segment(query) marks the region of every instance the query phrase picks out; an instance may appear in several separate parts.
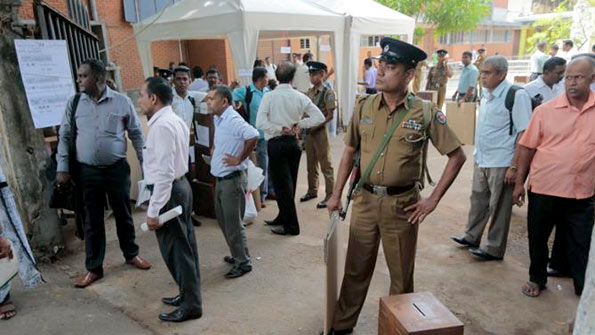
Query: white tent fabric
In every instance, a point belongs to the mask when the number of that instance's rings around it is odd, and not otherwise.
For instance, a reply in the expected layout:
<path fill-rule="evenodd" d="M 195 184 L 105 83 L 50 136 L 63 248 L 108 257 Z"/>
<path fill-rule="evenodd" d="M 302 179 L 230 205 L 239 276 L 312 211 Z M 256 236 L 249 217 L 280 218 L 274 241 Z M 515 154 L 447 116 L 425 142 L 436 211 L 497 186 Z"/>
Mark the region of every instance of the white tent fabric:
<path fill-rule="evenodd" d="M 370 0 L 285 0 L 281 1 L 261 0 L 184 0 L 173 4 L 161 12 L 133 26 L 145 76 L 152 76 L 152 67 L 151 42 L 163 40 L 226 38 L 229 42 L 238 77 L 244 83 L 250 82 L 251 68 L 256 56 L 259 36 L 276 37 L 315 35 L 330 35 L 334 58 L 335 74 L 337 79 L 341 113 L 345 122 L 350 121 L 353 110 L 359 64 L 359 44 L 361 34 L 378 35 L 407 34 L 411 41 L 415 20 Z"/>
<path fill-rule="evenodd" d="M 346 24 L 344 34 L 343 65 L 344 63 L 343 76 L 339 81 L 339 91 L 343 92 L 340 98 L 342 109 L 343 120 L 346 124 L 352 117 L 355 101 L 354 97 L 357 91 L 357 86 L 359 70 L 364 65 L 359 63 L 360 41 L 362 35 L 407 35 L 408 42 L 412 41 L 415 24 L 414 19 L 391 9 L 372 0 L 305 0 L 322 8 L 330 10 L 346 17 Z"/>

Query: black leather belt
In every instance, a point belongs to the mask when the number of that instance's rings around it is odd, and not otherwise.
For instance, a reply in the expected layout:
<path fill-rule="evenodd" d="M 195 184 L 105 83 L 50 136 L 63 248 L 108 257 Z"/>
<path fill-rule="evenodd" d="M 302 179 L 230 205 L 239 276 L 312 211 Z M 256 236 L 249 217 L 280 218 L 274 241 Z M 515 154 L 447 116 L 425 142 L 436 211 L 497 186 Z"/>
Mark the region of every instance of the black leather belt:
<path fill-rule="evenodd" d="M 415 184 L 410 185 L 406 186 L 402 186 L 390 187 L 382 186 L 367 184 L 363 184 L 363 188 L 369 192 L 376 195 L 382 196 L 391 195 L 395 195 L 407 192 L 415 187 Z"/>
<path fill-rule="evenodd" d="M 216 177 L 216 180 L 219 181 L 227 180 L 235 178 L 241 175 L 243 171 L 235 171 L 223 177 Z"/>

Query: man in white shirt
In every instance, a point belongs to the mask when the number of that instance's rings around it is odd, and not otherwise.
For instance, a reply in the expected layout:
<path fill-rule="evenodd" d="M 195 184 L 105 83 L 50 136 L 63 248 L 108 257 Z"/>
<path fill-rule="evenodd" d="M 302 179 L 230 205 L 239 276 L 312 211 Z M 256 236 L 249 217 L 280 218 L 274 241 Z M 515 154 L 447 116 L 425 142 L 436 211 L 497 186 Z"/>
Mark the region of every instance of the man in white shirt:
<path fill-rule="evenodd" d="M 195 91 L 206 92 L 208 89 L 208 85 L 207 81 L 203 79 L 204 74 L 202 69 L 200 66 L 196 66 L 195 68 L 194 66 L 193 73 L 194 79 L 190 85 L 189 90 L 191 91 Z"/>
<path fill-rule="evenodd" d="M 530 80 L 532 81 L 536 79 L 540 75 L 543 73 L 543 65 L 548 57 L 545 53 L 545 49 L 548 44 L 544 41 L 540 41 L 537 46 L 537 50 L 531 55 L 530 62 L 530 69 L 531 73 Z"/>
<path fill-rule="evenodd" d="M 181 119 L 174 114 L 170 105 L 174 95 L 167 82 L 159 78 L 149 78 L 144 85 L 138 101 L 142 113 L 147 116 L 149 129 L 146 143 L 143 151 L 144 157 L 143 167 L 145 178 L 151 192 L 146 220 L 149 230 L 155 231 L 162 257 L 179 288 L 179 295 L 172 298 L 163 298 L 162 302 L 179 308 L 170 313 L 163 313 L 158 316 L 162 321 L 177 322 L 200 318 L 202 314 L 202 302 L 200 290 L 200 275 L 198 261 L 198 250 L 191 220 L 192 194 L 190 185 L 185 175 L 188 170 L 189 129 Z M 183 210 L 181 215 L 164 223 L 159 222 L 159 215 L 181 205 Z"/>
<path fill-rule="evenodd" d="M 276 80 L 276 77 L 275 72 L 277 68 L 277 66 L 271 62 L 271 58 L 267 56 L 266 58 L 265 56 L 265 67 L 267 70 L 268 78 Z"/>
<path fill-rule="evenodd" d="M 171 106 L 174 113 L 182 119 L 190 130 L 192 126 L 193 117 L 197 107 L 207 95 L 205 92 L 191 91 L 189 90 L 190 84 L 190 69 L 185 66 L 179 66 L 174 71 L 174 87 L 175 87 L 173 99 Z"/>
<path fill-rule="evenodd" d="M 560 54 L 557 56 L 565 59 L 567 63 L 569 63 L 574 55 L 578 53 L 577 52 L 575 48 L 574 50 L 574 42 L 571 40 L 564 40 L 563 43 L 562 47 L 562 51 L 558 53 Z"/>
<path fill-rule="evenodd" d="M 544 103 L 555 98 L 564 92 L 564 85 L 559 83 L 563 78 L 566 67 L 566 61 L 560 57 L 552 57 L 545 62 L 543 69 L 543 74 L 533 81 L 525 85 L 524 88 L 532 99 L 540 101 L 540 103 Z"/>
<path fill-rule="evenodd" d="M 214 115 L 214 124 L 215 128 L 213 149 L 210 172 L 216 178 L 215 201 L 215 212 L 224 236 L 230 249 L 231 256 L 225 256 L 224 261 L 233 265 L 232 269 L 224 276 L 229 279 L 239 277 L 252 270 L 252 265 L 246 242 L 246 232 L 242 221 L 245 209 L 245 197 L 247 180 L 245 172 L 248 166 L 248 157 L 255 147 L 259 138 L 259 132 L 242 118 L 243 117 L 234 110 L 231 90 L 226 85 L 219 85 L 212 88 L 208 93 L 207 102 L 210 113 Z"/>
<path fill-rule="evenodd" d="M 270 225 L 279 226 L 272 229 L 273 233 L 281 235 L 298 235 L 300 231 L 294 199 L 301 151 L 296 136 L 301 128 L 307 129 L 322 124 L 325 119 L 324 115 L 308 97 L 292 88 L 291 84 L 296 72 L 296 65 L 287 62 L 279 65 L 277 71 L 277 75 L 280 85 L 273 91 L 263 96 L 259 109 L 256 121 L 256 127 L 264 132 L 265 138 L 268 142 L 268 148 L 271 177 L 275 186 L 276 198 L 280 214 L 273 220 L 264 222 Z"/>
<path fill-rule="evenodd" d="M 307 53 L 303 55 L 303 62 L 295 64 L 296 70 L 293 82 L 294 87 L 299 91 L 305 94 L 309 90 L 311 86 L 309 74 L 309 67 L 305 64 L 313 59 L 312 54 Z"/>

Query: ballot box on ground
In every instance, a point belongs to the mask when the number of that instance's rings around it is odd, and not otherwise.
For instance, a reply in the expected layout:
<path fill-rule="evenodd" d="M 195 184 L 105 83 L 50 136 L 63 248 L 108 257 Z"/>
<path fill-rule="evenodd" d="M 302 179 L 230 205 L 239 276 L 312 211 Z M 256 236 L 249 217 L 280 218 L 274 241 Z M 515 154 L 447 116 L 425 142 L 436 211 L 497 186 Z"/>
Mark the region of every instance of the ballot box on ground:
<path fill-rule="evenodd" d="M 193 137 L 194 151 L 194 164 L 191 173 L 193 197 L 193 209 L 195 214 L 211 218 L 215 218 L 214 202 L 215 188 L 215 179 L 210 173 L 210 164 L 206 162 L 203 156 L 210 156 L 210 151 L 213 145 L 214 130 L 213 119 L 212 115 L 196 113 L 193 130 L 196 132 Z"/>
<path fill-rule="evenodd" d="M 426 100 L 430 101 L 435 104 L 437 104 L 438 96 L 438 91 L 419 91 L 415 94 L 419 97 L 424 100 Z"/>
<path fill-rule="evenodd" d="M 446 111 L 447 123 L 459 139 L 464 144 L 473 145 L 475 132 L 476 114 L 477 103 L 473 102 L 465 103 L 461 103 L 459 107 L 458 102 L 448 101 L 446 104 Z"/>
<path fill-rule="evenodd" d="M 324 239 L 324 258 L 326 266 L 325 275 L 326 279 L 325 292 L 325 306 L 324 335 L 327 335 L 331 328 L 336 305 L 339 295 L 344 272 L 349 227 L 348 223 L 340 219 L 338 212 L 332 212 L 327 233 Z"/>
<path fill-rule="evenodd" d="M 379 316 L 378 335 L 464 335 L 464 324 L 451 312 L 430 292 L 415 293 L 396 295 L 380 298 Z"/>

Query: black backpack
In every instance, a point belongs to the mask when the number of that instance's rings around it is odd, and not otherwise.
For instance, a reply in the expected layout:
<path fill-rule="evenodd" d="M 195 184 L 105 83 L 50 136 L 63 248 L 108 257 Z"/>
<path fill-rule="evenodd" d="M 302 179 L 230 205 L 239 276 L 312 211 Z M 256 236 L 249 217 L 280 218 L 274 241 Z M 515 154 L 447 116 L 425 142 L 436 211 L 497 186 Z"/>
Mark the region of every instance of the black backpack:
<path fill-rule="evenodd" d="M 525 89 L 523 87 L 516 85 L 512 85 L 509 89 L 505 98 L 505 106 L 509 113 L 509 135 L 512 135 L 513 125 L 512 111 L 514 105 L 516 92 L 521 89 Z M 535 97 L 530 97 L 531 101 L 532 109 L 533 110 L 537 107 L 542 103 L 542 98 L 540 99 L 540 95 Z"/>
<path fill-rule="evenodd" d="M 250 106 L 253 96 L 253 91 L 251 90 L 249 85 L 248 85 L 244 87 L 246 91 L 245 100 L 245 104 L 241 104 L 243 105 L 236 111 L 244 118 L 245 121 L 249 123 L 250 117 Z"/>

